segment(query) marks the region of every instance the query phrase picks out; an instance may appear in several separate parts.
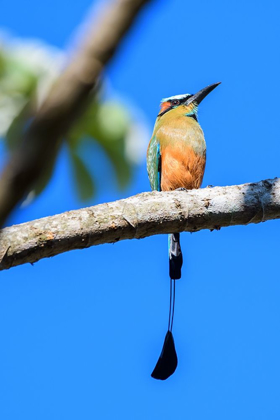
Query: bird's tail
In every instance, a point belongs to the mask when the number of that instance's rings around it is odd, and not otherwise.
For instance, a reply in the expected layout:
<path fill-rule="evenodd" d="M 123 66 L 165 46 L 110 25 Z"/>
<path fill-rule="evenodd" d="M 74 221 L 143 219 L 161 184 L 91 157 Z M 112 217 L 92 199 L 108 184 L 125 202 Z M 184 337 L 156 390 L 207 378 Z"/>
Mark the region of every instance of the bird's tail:
<path fill-rule="evenodd" d="M 180 233 L 176 233 L 168 235 L 169 247 L 169 271 L 170 279 L 175 280 L 180 279 L 181 277 L 181 268 L 183 263 L 183 259 L 182 254 L 180 243 Z"/>
<path fill-rule="evenodd" d="M 164 380 L 173 374 L 176 369 L 178 361 L 172 332 L 175 306 L 175 281 L 181 278 L 181 271 L 183 260 L 180 242 L 180 233 L 175 233 L 168 236 L 169 248 L 169 264 L 170 286 L 170 302 L 169 311 L 168 328 L 161 353 L 157 363 L 151 375 L 154 378 Z"/>

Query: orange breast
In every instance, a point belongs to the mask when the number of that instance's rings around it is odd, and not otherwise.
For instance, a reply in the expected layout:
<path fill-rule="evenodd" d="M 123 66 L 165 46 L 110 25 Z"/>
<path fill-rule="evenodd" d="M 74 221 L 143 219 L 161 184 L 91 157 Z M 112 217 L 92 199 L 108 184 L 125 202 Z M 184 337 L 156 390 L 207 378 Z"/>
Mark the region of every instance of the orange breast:
<path fill-rule="evenodd" d="M 173 145 L 162 147 L 161 156 L 161 187 L 162 191 L 174 190 L 181 187 L 189 189 L 199 188 L 202 182 L 205 168 L 206 159 L 206 155 L 196 154 L 193 149 L 182 144 Z"/>

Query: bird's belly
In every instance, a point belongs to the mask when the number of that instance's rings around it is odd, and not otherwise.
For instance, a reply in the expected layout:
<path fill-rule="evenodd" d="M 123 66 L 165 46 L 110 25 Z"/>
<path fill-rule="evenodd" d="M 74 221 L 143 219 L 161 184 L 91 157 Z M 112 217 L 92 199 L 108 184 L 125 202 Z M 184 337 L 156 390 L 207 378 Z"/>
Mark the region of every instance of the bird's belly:
<path fill-rule="evenodd" d="M 205 168 L 206 158 L 206 153 L 196 153 L 191 147 L 179 145 L 176 147 L 165 147 L 161 154 L 161 190 L 163 191 L 174 190 L 181 187 L 189 189 L 199 188 L 202 182 Z"/>

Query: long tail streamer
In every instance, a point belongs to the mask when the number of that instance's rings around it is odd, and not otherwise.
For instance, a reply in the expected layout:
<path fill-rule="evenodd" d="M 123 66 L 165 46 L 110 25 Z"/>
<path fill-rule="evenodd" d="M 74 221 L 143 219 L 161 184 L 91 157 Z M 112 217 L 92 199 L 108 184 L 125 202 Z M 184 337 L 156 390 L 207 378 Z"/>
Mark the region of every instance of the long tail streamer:
<path fill-rule="evenodd" d="M 156 365 L 151 375 L 155 379 L 165 380 L 175 372 L 178 362 L 172 330 L 174 317 L 175 303 L 175 281 L 181 278 L 181 269 L 183 262 L 182 254 L 180 244 L 180 233 L 176 233 L 169 235 L 169 263 L 170 285 L 170 300 L 169 309 L 168 328 L 161 353 Z"/>

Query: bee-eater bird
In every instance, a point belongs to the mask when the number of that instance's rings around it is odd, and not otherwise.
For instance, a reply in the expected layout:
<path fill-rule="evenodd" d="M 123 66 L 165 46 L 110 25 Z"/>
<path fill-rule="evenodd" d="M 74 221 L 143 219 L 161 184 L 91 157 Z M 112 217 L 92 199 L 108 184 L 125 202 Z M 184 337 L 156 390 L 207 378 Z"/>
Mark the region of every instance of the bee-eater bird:
<path fill-rule="evenodd" d="M 221 83 L 215 83 L 201 90 L 194 95 L 190 94 L 178 95 L 163 99 L 147 152 L 147 169 L 152 190 L 163 191 L 169 191 L 179 189 L 192 189 L 200 187 L 203 179 L 206 161 L 206 145 L 203 132 L 198 122 L 198 104 Z M 170 300 L 168 328 L 161 354 L 151 376 L 156 379 L 164 380 L 173 374 L 177 366 L 177 357 L 172 332 L 175 301 L 175 280 L 180 279 L 183 260 L 180 243 L 180 233 L 168 234 L 170 293 Z"/>

